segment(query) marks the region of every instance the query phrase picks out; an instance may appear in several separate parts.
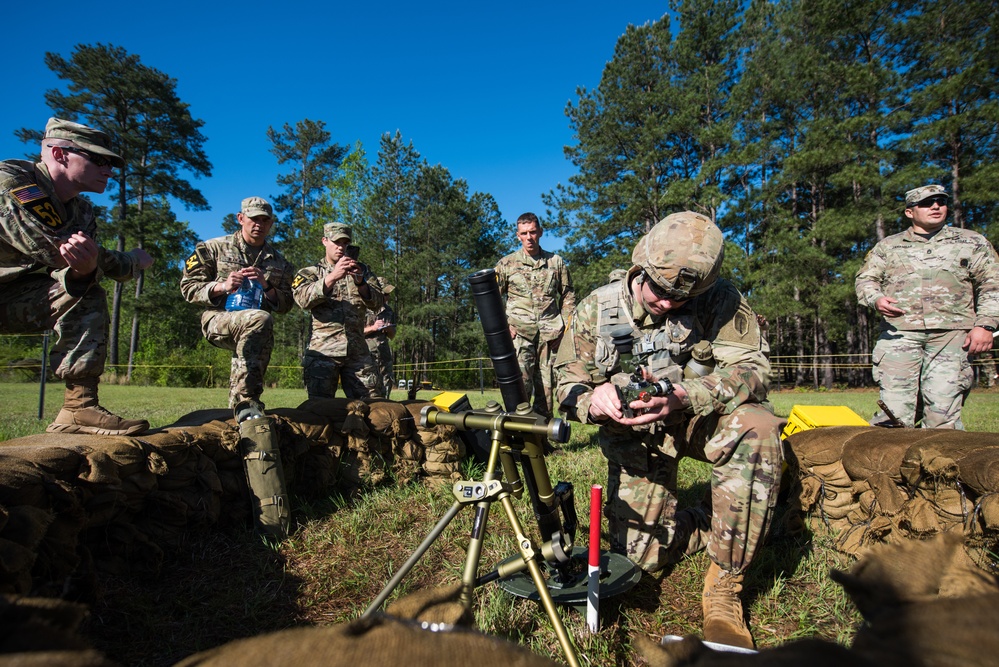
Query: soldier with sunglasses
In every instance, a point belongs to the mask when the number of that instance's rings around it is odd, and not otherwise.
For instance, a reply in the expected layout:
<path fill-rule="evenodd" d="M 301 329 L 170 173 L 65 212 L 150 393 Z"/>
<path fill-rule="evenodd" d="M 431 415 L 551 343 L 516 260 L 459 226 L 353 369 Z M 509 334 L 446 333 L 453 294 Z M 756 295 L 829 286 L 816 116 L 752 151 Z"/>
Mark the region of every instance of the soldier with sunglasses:
<path fill-rule="evenodd" d="M 976 232 L 946 225 L 949 196 L 942 185 L 930 184 L 906 192 L 904 212 L 911 224 L 907 230 L 879 241 L 868 253 L 855 281 L 858 301 L 883 315 L 880 335 L 872 353 L 874 379 L 880 386 L 881 399 L 901 424 L 912 428 L 917 420 L 917 404 L 921 404 L 921 427 L 963 429 L 961 414 L 964 401 L 972 386 L 974 376 L 968 356 L 990 350 L 999 320 L 999 267 L 995 252 L 988 240 Z M 871 424 L 886 423 L 890 417 L 879 411 L 873 417 Z"/>
<path fill-rule="evenodd" d="M 751 648 L 754 642 L 745 620 L 740 596 L 744 576 L 766 535 L 777 499 L 783 457 L 780 438 L 781 423 L 768 404 L 769 349 L 755 315 L 737 288 L 719 276 L 723 255 L 723 232 L 707 218 L 691 211 L 666 216 L 636 243 L 628 273 L 591 293 L 578 306 L 556 359 L 556 395 L 565 418 L 599 426 L 599 443 L 608 463 L 608 499 L 605 507 L 612 550 L 625 554 L 646 571 L 657 572 L 704 548 L 710 559 L 703 590 L 704 638 L 709 641 Z M 678 508 L 677 465 L 686 456 L 712 464 L 712 482 L 698 506 Z M 668 388 L 659 395 L 639 398 L 624 406 L 614 384 L 622 367 L 622 354 L 641 359 L 645 379 Z"/>
<path fill-rule="evenodd" d="M 100 406 L 97 387 L 105 366 L 108 313 L 106 293 L 99 283 L 104 276 L 123 283 L 153 263 L 151 257 L 140 247 L 125 253 L 107 249 L 97 244 L 97 225 L 92 203 L 78 195 L 86 192 L 103 193 L 116 168 L 124 167 L 124 160 L 112 150 L 110 137 L 101 131 L 70 121 L 51 117 L 45 129 L 39 163 L 11 159 L 0 164 L 0 333 L 33 333 L 53 329 L 57 335 L 49 355 L 54 374 L 66 383 L 64 405 L 47 431 L 107 435 L 135 435 L 149 428 L 148 421 L 123 419 Z"/>

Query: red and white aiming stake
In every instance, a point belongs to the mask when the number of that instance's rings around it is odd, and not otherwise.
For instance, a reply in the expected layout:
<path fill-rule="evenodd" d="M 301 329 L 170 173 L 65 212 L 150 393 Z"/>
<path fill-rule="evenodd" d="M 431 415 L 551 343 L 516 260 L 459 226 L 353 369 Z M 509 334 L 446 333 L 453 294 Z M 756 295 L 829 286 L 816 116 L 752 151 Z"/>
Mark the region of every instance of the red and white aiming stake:
<path fill-rule="evenodd" d="M 592 485 L 590 500 L 590 526 L 588 550 L 588 578 L 587 601 L 587 623 L 590 633 L 596 633 L 599 629 L 599 593 L 600 571 L 600 546 L 602 495 L 602 485 Z"/>

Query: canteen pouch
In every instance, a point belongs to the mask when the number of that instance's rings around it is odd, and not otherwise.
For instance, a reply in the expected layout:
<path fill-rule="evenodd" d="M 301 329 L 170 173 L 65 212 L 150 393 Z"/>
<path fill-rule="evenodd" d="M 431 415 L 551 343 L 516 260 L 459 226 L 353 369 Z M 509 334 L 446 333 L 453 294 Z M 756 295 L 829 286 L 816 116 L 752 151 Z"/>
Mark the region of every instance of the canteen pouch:
<path fill-rule="evenodd" d="M 290 524 L 290 511 L 287 486 L 280 455 L 278 433 L 272 418 L 264 416 L 244 420 L 240 424 L 240 450 L 251 498 L 251 504 L 256 528 L 262 534 L 281 540 L 287 537 Z"/>

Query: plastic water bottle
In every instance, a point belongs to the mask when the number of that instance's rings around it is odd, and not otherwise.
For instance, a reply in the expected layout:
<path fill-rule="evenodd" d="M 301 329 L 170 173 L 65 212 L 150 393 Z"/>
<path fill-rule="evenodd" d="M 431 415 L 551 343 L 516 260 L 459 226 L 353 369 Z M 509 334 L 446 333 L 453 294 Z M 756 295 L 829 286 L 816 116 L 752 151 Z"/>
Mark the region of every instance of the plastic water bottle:
<path fill-rule="evenodd" d="M 264 295 L 264 289 L 262 284 L 252 279 L 243 280 L 239 290 L 227 296 L 225 307 L 226 311 L 236 311 L 250 309 L 261 309 Z"/>

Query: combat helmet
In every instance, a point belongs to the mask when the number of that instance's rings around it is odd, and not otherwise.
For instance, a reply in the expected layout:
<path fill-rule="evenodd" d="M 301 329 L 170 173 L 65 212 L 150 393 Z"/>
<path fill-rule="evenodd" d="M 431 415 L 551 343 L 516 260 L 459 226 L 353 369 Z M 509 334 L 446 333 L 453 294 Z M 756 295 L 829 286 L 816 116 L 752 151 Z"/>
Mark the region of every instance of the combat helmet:
<path fill-rule="evenodd" d="M 668 215 L 639 240 L 633 252 L 633 273 L 640 269 L 663 291 L 671 294 L 678 300 L 692 298 L 708 290 L 718 277 L 723 259 L 724 241 L 722 231 L 705 216 L 688 211 Z"/>

